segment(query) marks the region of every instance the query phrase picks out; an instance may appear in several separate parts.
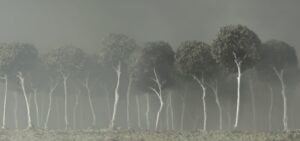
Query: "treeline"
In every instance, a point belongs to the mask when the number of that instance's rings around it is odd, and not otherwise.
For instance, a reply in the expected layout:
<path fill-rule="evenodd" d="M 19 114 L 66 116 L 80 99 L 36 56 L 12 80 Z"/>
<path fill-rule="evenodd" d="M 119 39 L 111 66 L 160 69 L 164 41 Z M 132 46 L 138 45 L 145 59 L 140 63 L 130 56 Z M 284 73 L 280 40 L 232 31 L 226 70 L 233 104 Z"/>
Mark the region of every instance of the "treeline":
<path fill-rule="evenodd" d="M 59 93 L 64 96 L 64 120 L 65 130 L 72 127 L 69 121 L 68 108 L 69 97 L 76 97 L 75 107 L 73 112 L 77 112 L 78 98 L 77 91 L 83 92 L 88 98 L 92 118 L 91 127 L 96 129 L 97 123 L 96 110 L 98 108 L 94 106 L 93 96 L 113 95 L 113 107 L 108 128 L 115 129 L 119 111 L 122 107 L 118 107 L 119 100 L 126 100 L 126 119 L 122 119 L 129 129 L 133 128 L 153 130 L 173 129 L 183 129 L 186 121 L 187 108 L 194 113 L 199 110 L 189 95 L 201 95 L 201 100 L 195 100 L 202 104 L 201 115 L 202 129 L 207 130 L 208 109 L 207 104 L 214 103 L 218 110 L 218 120 L 214 122 L 219 124 L 217 129 L 224 129 L 225 116 L 234 115 L 234 122 L 231 129 L 239 129 L 241 97 L 245 92 L 242 88 L 243 84 L 249 85 L 249 90 L 251 94 L 253 121 L 255 125 L 256 120 L 255 93 L 260 93 L 256 87 L 258 83 L 270 91 L 270 99 L 268 107 L 268 127 L 271 131 L 273 105 L 278 103 L 273 103 L 274 91 L 280 89 L 283 107 L 282 118 L 283 130 L 289 130 L 288 122 L 287 89 L 294 89 L 299 81 L 298 59 L 294 48 L 285 42 L 277 40 L 270 40 L 262 43 L 258 36 L 251 30 L 245 26 L 239 25 L 229 25 L 222 27 L 211 45 L 201 41 L 184 41 L 175 50 L 165 41 L 148 42 L 139 46 L 134 39 L 122 34 L 110 34 L 103 41 L 97 52 L 87 54 L 83 49 L 72 46 L 65 46 L 54 49 L 41 55 L 34 45 L 25 43 L 1 43 L 0 48 L 0 66 L 1 78 L 4 87 L 3 112 L 2 128 L 6 129 L 6 115 L 7 95 L 11 93 L 18 93 L 22 94 L 26 103 L 28 128 L 33 128 L 32 115 L 32 110 L 36 111 L 36 127 L 48 129 L 48 124 L 53 105 L 53 93 Z M 47 95 L 48 99 L 48 105 L 44 121 L 40 120 L 39 113 L 39 101 L 37 97 L 42 94 Z M 234 113 L 226 111 L 224 101 L 227 97 L 235 106 Z M 152 109 L 150 96 L 155 96 L 159 102 L 159 108 Z M 166 112 L 165 127 L 160 126 L 162 110 Z M 136 110 L 137 120 L 133 121 L 131 112 Z M 214 101 L 207 101 L 207 95 L 214 95 Z M 35 104 L 35 109 L 30 107 L 32 96 Z M 135 100 L 135 110 L 131 108 L 131 100 Z M 141 102 L 141 96 L 145 96 L 146 102 Z M 155 124 L 151 125 L 153 117 L 155 117 Z M 155 115 L 150 115 L 151 111 L 155 111 Z M 143 103 L 147 108 L 141 109 Z M 73 121 L 77 117 L 73 113 Z M 232 79 L 233 76 L 238 79 Z M 175 123 L 175 117 L 178 122 Z"/>

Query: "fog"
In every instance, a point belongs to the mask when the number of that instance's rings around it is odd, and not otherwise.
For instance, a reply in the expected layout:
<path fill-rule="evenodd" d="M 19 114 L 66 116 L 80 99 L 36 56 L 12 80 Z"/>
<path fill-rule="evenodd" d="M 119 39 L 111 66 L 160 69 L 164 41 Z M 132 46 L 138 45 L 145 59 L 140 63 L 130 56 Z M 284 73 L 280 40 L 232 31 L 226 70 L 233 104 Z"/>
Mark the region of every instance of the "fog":
<path fill-rule="evenodd" d="M 65 46 L 73 46 L 81 49 L 91 54 L 103 47 L 103 39 L 111 33 L 120 33 L 134 39 L 138 45 L 142 45 L 146 42 L 161 40 L 170 43 L 175 52 L 181 42 L 188 40 L 199 40 L 211 44 L 222 26 L 232 24 L 243 24 L 255 32 L 263 42 L 272 39 L 278 39 L 286 42 L 293 47 L 300 53 L 299 27 L 300 23 L 299 12 L 300 1 L 294 0 L 186 0 L 87 0 L 53 0 L 49 1 L 33 0 L 0 0 L 0 41 L 5 43 L 16 42 L 33 44 L 43 55 L 53 49 Z M 267 86 L 258 80 L 254 80 L 255 105 L 251 99 L 251 90 L 249 86 L 249 69 L 242 81 L 242 88 L 240 124 L 238 129 L 250 131 L 264 131 L 269 130 L 268 124 L 269 96 L 269 90 Z M 201 97 L 202 91 L 200 86 L 194 81 L 188 91 L 184 91 L 183 87 L 167 89 L 163 98 L 166 105 L 168 92 L 173 94 L 172 102 L 174 113 L 173 129 L 193 130 L 202 128 L 203 115 Z M 108 128 L 112 115 L 115 83 L 117 79 L 113 67 L 109 67 L 109 73 L 103 73 L 106 83 L 95 80 L 91 81 L 91 95 L 96 116 L 96 129 Z M 74 84 L 70 85 L 68 99 L 68 120 L 72 129 L 81 129 L 92 128 L 92 117 L 87 93 L 85 89 Z M 27 128 L 27 123 L 25 101 L 19 87 L 14 90 L 14 86 L 9 86 L 7 101 L 7 128 Z M 223 130 L 233 130 L 235 108 L 236 84 L 236 74 L 229 74 L 226 83 L 220 86 L 220 99 L 223 110 Z M 49 129 L 64 129 L 64 103 L 62 79 L 60 77 L 57 89 L 54 93 L 52 101 L 53 105 L 49 120 Z M 140 128 L 146 129 L 146 94 L 133 90 L 130 100 L 130 113 L 131 128 L 139 129 L 136 101 L 137 94 L 140 101 Z M 49 104 L 48 92 L 50 88 L 40 91 L 38 87 L 39 126 L 37 120 L 33 95 L 30 99 L 30 106 L 33 126 L 43 128 Z M 300 97 L 298 87 L 288 87 L 288 112 L 290 129 L 296 129 L 300 127 L 298 104 Z M 126 94 L 128 83 L 128 76 L 122 76 L 120 86 L 120 101 L 116 117 L 116 127 L 127 128 L 126 118 Z M 280 96 L 280 85 L 275 85 L 274 90 L 274 105 L 272 113 L 272 130 L 282 130 L 282 100 Z M 207 130 L 219 130 L 218 108 L 211 90 L 208 90 L 207 101 L 208 123 Z M 150 129 L 154 130 L 156 114 L 160 104 L 156 94 L 150 92 Z M 159 130 L 172 129 L 170 116 L 167 123 L 166 109 L 163 108 L 160 119 Z M 181 127 L 182 97 L 183 92 L 188 94 L 185 100 L 186 106 L 186 111 L 183 128 Z M 0 114 L 3 110 L 4 88 L 6 84 L 0 83 Z M 76 96 L 79 92 L 78 106 L 75 115 L 73 109 L 76 104 Z M 253 122 L 253 106 L 255 106 L 256 114 Z M 16 113 L 17 121 L 14 115 L 16 103 L 18 108 Z M 70 78 L 71 83 L 82 83 Z M 17 91 L 17 103 L 13 94 Z M 28 89 L 28 96 L 33 91 Z M 49 86 L 48 82 L 42 82 Z M 30 85 L 28 81 L 25 85 Z M 97 76 L 89 76 L 92 78 Z"/>

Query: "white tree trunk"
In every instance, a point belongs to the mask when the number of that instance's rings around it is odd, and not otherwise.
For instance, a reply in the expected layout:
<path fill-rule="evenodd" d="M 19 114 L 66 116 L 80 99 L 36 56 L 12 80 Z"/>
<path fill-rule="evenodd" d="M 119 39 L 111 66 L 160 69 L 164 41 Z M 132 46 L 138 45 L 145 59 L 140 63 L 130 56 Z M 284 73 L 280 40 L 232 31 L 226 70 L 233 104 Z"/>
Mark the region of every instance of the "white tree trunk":
<path fill-rule="evenodd" d="M 255 107 L 256 104 L 255 99 L 255 95 L 253 86 L 253 82 L 251 79 L 249 82 L 250 91 L 251 95 L 252 109 L 252 114 L 253 112 L 252 117 L 253 115 L 252 119 L 252 121 L 253 119 L 252 124 L 255 132 L 256 130 L 256 105 Z"/>
<path fill-rule="evenodd" d="M 202 96 L 203 110 L 204 115 L 202 116 L 204 116 L 203 119 L 203 130 L 206 131 L 207 123 L 207 118 L 206 99 L 205 100 L 206 96 L 206 86 L 205 88 L 203 79 L 201 82 L 196 76 L 193 76 L 193 77 L 198 83 L 201 87 L 203 92 Z"/>
<path fill-rule="evenodd" d="M 75 97 L 75 104 L 73 108 L 73 127 L 74 129 L 78 128 L 77 125 L 76 116 L 77 118 L 77 112 L 76 112 L 78 108 L 79 101 L 79 97 L 81 93 L 79 89 L 79 91 L 78 93 Z"/>
<path fill-rule="evenodd" d="M 241 76 L 242 76 L 241 69 L 242 61 L 237 59 L 236 55 L 234 53 L 235 58 L 234 61 L 236 65 L 238 73 L 237 78 L 237 99 L 236 112 L 235 121 L 234 128 L 236 129 L 238 126 L 239 119 L 240 105 L 240 92 Z"/>
<path fill-rule="evenodd" d="M 150 98 L 148 93 L 145 94 L 146 98 L 146 114 L 145 112 L 146 120 L 146 126 L 147 130 L 150 130 L 151 126 L 150 128 Z"/>
<path fill-rule="evenodd" d="M 18 109 L 18 97 L 17 92 L 12 93 L 14 94 L 15 104 L 14 110 L 14 114 L 15 128 L 18 129 L 19 128 L 18 123 L 18 118 L 17 120 L 18 116 L 17 117 Z"/>
<path fill-rule="evenodd" d="M 67 85 L 67 81 L 69 77 L 69 75 L 66 75 L 62 73 L 63 80 L 64 92 L 65 99 L 63 100 L 65 100 L 64 103 L 64 115 L 65 125 L 65 129 L 66 131 L 69 127 L 68 114 L 67 104 L 68 106 L 67 101 L 68 96 L 67 98 L 68 92 Z"/>
<path fill-rule="evenodd" d="M 57 82 L 54 86 L 51 86 L 49 94 L 49 102 L 48 109 L 45 122 L 44 125 L 44 129 L 48 129 L 48 123 L 50 115 L 50 114 L 52 107 L 52 97 L 53 93 L 56 88 L 58 84 Z"/>
<path fill-rule="evenodd" d="M 8 80 L 7 75 L 3 75 L 5 76 L 0 79 L 4 79 L 5 83 L 4 92 L 4 97 L 3 110 L 3 114 L 2 125 L 2 129 L 5 129 L 6 127 L 6 111 L 7 99 L 8 85 Z"/>
<path fill-rule="evenodd" d="M 89 78 L 87 78 L 85 82 L 83 84 L 87 91 L 88 99 L 89 99 L 89 103 L 92 115 L 93 120 L 92 123 L 92 127 L 95 128 L 96 126 L 96 116 L 94 108 L 91 97 L 91 94 L 89 86 Z"/>
<path fill-rule="evenodd" d="M 222 107 L 220 103 L 218 91 L 218 86 L 217 81 L 215 85 L 216 86 L 212 86 L 211 84 L 211 88 L 215 96 L 215 101 L 217 105 L 219 113 L 219 130 L 222 130 L 223 128 L 223 111 Z"/>
<path fill-rule="evenodd" d="M 115 92 L 114 103 L 112 117 L 110 124 L 110 126 L 109 126 L 112 130 L 115 126 L 115 120 L 117 109 L 118 104 L 119 100 L 119 87 L 120 83 L 121 67 L 121 63 L 119 63 L 119 64 L 115 71 L 116 71 L 117 75 L 117 83 L 115 88 Z"/>
<path fill-rule="evenodd" d="M 274 96 L 273 92 L 273 88 L 270 86 L 269 85 L 270 93 L 270 105 L 268 115 L 268 127 L 270 132 L 272 129 L 272 119 L 273 105 L 274 104 L 273 99 L 273 94 Z"/>
<path fill-rule="evenodd" d="M 157 95 L 160 102 L 160 106 L 159 109 L 157 113 L 156 120 L 155 128 L 156 132 L 158 129 L 158 125 L 160 117 L 160 114 L 163 108 L 164 103 L 162 97 L 162 86 L 160 81 L 157 75 L 155 68 L 154 69 L 154 73 L 155 77 L 154 80 L 157 85 L 158 89 L 157 91 L 155 88 L 151 88 L 152 91 Z"/>
<path fill-rule="evenodd" d="M 288 122 L 287 109 L 287 105 L 286 90 L 285 90 L 286 88 L 283 77 L 284 70 L 279 70 L 281 71 L 277 70 L 275 67 L 273 68 L 277 76 L 280 81 L 282 90 L 281 89 L 281 93 L 283 101 L 283 122 L 284 130 L 287 131 L 288 129 Z"/>
<path fill-rule="evenodd" d="M 140 111 L 140 104 L 138 95 L 135 95 L 136 102 L 137 108 L 137 116 L 138 120 L 137 118 L 138 122 L 137 120 L 138 124 L 138 128 L 141 129 L 141 124 Z"/>
<path fill-rule="evenodd" d="M 19 72 L 17 76 L 19 78 L 21 87 L 22 89 L 26 104 L 27 112 L 27 120 L 28 126 L 27 124 L 27 129 L 32 128 L 32 125 L 31 116 L 29 102 L 27 96 L 24 84 L 24 78 L 21 72 Z"/>
<path fill-rule="evenodd" d="M 171 129 L 174 130 L 174 114 L 172 102 L 172 94 L 171 92 L 168 96 L 169 98 L 168 99 L 169 101 L 168 106 L 170 110 L 171 120 Z"/>
<path fill-rule="evenodd" d="M 127 116 L 127 126 L 129 130 L 131 128 L 130 117 L 130 99 L 131 89 L 132 81 L 132 77 L 130 74 L 129 79 L 128 86 L 126 96 L 127 104 L 126 102 L 127 106 L 126 104 Z"/>
<path fill-rule="evenodd" d="M 39 115 L 38 101 L 37 98 L 37 89 L 34 89 L 33 92 L 34 96 L 34 100 L 36 113 L 36 117 L 37 127 L 40 127 L 40 123 L 39 120 L 40 122 Z"/>

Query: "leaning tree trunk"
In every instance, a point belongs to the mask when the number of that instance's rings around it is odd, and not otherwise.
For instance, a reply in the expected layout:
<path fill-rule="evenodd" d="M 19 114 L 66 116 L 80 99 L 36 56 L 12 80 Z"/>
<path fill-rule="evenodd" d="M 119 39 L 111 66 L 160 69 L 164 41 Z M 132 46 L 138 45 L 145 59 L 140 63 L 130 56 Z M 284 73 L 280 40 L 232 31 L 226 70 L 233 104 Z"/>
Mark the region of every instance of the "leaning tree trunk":
<path fill-rule="evenodd" d="M 17 76 L 19 78 L 21 87 L 22 89 L 23 94 L 25 99 L 27 111 L 27 120 L 28 126 L 27 124 L 27 129 L 32 128 L 32 125 L 31 116 L 29 102 L 27 96 L 24 83 L 24 78 L 21 72 L 19 72 Z"/>
<path fill-rule="evenodd" d="M 196 76 L 193 76 L 193 77 L 201 87 L 203 92 L 202 98 L 203 108 L 204 115 L 202 116 L 204 116 L 203 119 L 203 130 L 206 131 L 207 123 L 207 118 L 206 99 L 205 100 L 206 96 L 206 86 L 205 88 L 203 79 L 201 82 Z"/>
<path fill-rule="evenodd" d="M 287 131 L 288 129 L 288 123 L 287 108 L 287 101 L 286 94 L 286 90 L 285 90 L 286 88 L 283 77 L 284 70 L 279 70 L 281 71 L 277 70 L 275 67 L 273 68 L 277 76 L 280 81 L 282 90 L 281 89 L 281 93 L 283 100 L 283 122 L 284 130 Z"/>
<path fill-rule="evenodd" d="M 240 92 L 241 76 L 242 76 L 241 69 L 242 61 L 238 59 L 237 58 L 235 53 L 234 52 L 234 57 L 235 57 L 234 61 L 236 65 L 238 73 L 237 78 L 237 99 L 236 112 L 235 121 L 234 128 L 236 129 L 238 126 L 239 119 L 240 105 Z"/>
<path fill-rule="evenodd" d="M 96 126 L 96 116 L 94 108 L 92 101 L 91 96 L 89 85 L 89 78 L 87 78 L 85 82 L 83 84 L 87 91 L 88 99 L 89 99 L 89 103 L 93 119 L 92 123 L 92 127 L 95 128 Z"/>
<path fill-rule="evenodd" d="M 215 85 L 216 86 L 211 86 L 211 88 L 215 96 L 215 101 L 217 105 L 219 113 L 219 130 L 222 130 L 223 128 L 223 111 L 222 107 L 220 103 L 218 91 L 218 86 L 217 81 Z"/>
<path fill-rule="evenodd" d="M 37 89 L 34 89 L 33 92 L 34 96 L 34 100 L 36 113 L 36 117 L 37 127 L 40 127 L 40 123 L 39 120 L 40 122 L 39 113 L 38 103 L 37 96 Z"/>
<path fill-rule="evenodd" d="M 76 114 L 78 107 L 79 101 L 79 97 L 81 93 L 79 89 L 79 91 L 78 93 L 75 97 L 75 104 L 73 108 L 73 128 L 76 129 L 77 127 L 76 121 L 77 113 Z"/>
<path fill-rule="evenodd" d="M 255 103 L 256 105 L 255 99 L 255 95 L 253 85 L 253 81 L 251 80 L 249 81 L 249 85 L 251 96 L 251 100 L 252 104 L 251 102 L 252 108 L 252 114 L 253 112 L 252 117 L 253 115 L 252 119 L 252 122 L 254 130 L 255 132 L 256 130 L 256 108 Z"/>
<path fill-rule="evenodd" d="M 110 99 L 109 94 L 110 96 L 109 90 L 108 92 L 107 88 L 105 88 L 106 94 L 106 99 L 107 109 L 108 115 L 107 113 L 108 117 L 108 121 L 111 117 L 111 106 Z"/>
<path fill-rule="evenodd" d="M 270 91 L 270 105 L 268 115 L 268 128 L 270 132 L 272 129 L 272 117 L 273 105 L 274 103 L 273 100 L 274 102 L 273 98 L 274 100 L 273 96 L 274 94 L 273 93 L 273 89 L 270 85 L 269 87 Z"/>
<path fill-rule="evenodd" d="M 127 116 L 127 126 L 129 130 L 131 128 L 130 117 L 130 99 L 131 89 L 132 81 L 132 77 L 130 74 L 129 79 L 128 86 L 126 96 L 127 104 L 126 102 L 127 106 L 126 104 Z"/>
<path fill-rule="evenodd" d="M 67 81 L 69 77 L 69 75 L 66 75 L 62 73 L 63 80 L 64 92 L 65 99 L 63 100 L 65 100 L 64 103 L 64 115 L 65 125 L 65 129 L 66 131 L 69 127 L 68 115 L 67 104 L 67 100 L 68 96 L 67 98 L 68 92 L 67 85 Z"/>
<path fill-rule="evenodd" d="M 149 118 L 150 114 L 150 98 L 148 93 L 145 94 L 146 98 L 146 114 L 145 112 L 146 118 L 146 122 L 147 130 L 150 130 L 150 116 Z"/>
<path fill-rule="evenodd" d="M 121 65 L 119 62 L 118 66 L 115 71 L 116 71 L 117 75 L 117 83 L 115 89 L 114 105 L 113 109 L 112 118 L 110 124 L 110 126 L 109 126 L 112 130 L 115 126 L 115 120 L 117 109 L 118 104 L 119 100 L 119 89 L 120 81 L 121 69 Z"/>
<path fill-rule="evenodd" d="M 7 99 L 8 85 L 8 80 L 7 75 L 3 75 L 5 76 L 0 79 L 4 79 L 5 83 L 4 93 L 4 97 L 3 112 L 2 127 L 2 129 L 5 129 L 6 127 L 6 111 Z"/>
<path fill-rule="evenodd" d="M 151 88 L 152 91 L 157 95 L 160 102 L 160 106 L 158 111 L 157 113 L 156 120 L 155 128 L 156 132 L 158 129 L 158 125 L 160 117 L 160 114 L 162 110 L 164 103 L 162 97 L 162 86 L 160 80 L 159 80 L 155 69 L 154 67 L 154 72 L 155 78 L 154 80 L 157 85 L 158 89 L 157 91 L 155 88 Z"/>
<path fill-rule="evenodd" d="M 14 110 L 14 114 L 15 128 L 18 129 L 18 119 L 17 121 L 18 115 L 17 117 L 18 109 L 18 101 L 17 92 L 12 93 L 14 94 L 15 104 Z"/>
<path fill-rule="evenodd" d="M 138 122 L 137 120 L 138 124 L 138 128 L 141 129 L 141 124 L 140 111 L 140 104 L 138 95 L 135 95 L 136 102 L 137 106 L 137 116 L 138 120 L 137 118 Z"/>
<path fill-rule="evenodd" d="M 58 84 L 57 82 L 53 87 L 52 85 L 49 93 L 49 102 L 48 109 L 45 122 L 44 125 L 44 129 L 48 129 L 48 123 L 49 119 L 52 106 L 52 97 L 53 93 L 56 88 Z"/>

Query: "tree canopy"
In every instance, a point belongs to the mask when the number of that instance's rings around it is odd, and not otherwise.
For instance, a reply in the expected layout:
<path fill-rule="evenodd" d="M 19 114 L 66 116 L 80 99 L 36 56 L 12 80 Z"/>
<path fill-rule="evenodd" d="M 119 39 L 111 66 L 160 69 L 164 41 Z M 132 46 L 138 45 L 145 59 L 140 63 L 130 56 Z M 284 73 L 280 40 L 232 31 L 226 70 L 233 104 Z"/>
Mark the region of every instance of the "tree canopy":
<path fill-rule="evenodd" d="M 189 76 L 195 75 L 199 78 L 202 78 L 206 80 L 212 79 L 213 77 L 217 77 L 216 73 L 217 74 L 220 70 L 218 69 L 218 65 L 213 57 L 211 53 L 211 47 L 207 44 L 203 42 L 197 41 L 185 41 L 177 48 L 176 53 L 176 63 L 179 70 L 182 74 Z"/>
<path fill-rule="evenodd" d="M 155 86 L 155 82 L 152 80 L 155 78 L 154 73 L 154 69 L 156 70 L 158 77 L 161 82 L 163 82 L 163 87 L 166 87 L 171 84 L 172 80 L 172 73 L 174 65 L 175 58 L 174 57 L 174 51 L 173 51 L 171 46 L 166 42 L 160 41 L 156 41 L 158 42 L 150 42 L 146 43 L 144 47 L 140 50 L 137 56 L 133 66 L 134 66 L 133 75 L 134 79 L 133 82 L 137 88 L 143 91 L 150 91 L 150 87 Z"/>
<path fill-rule="evenodd" d="M 245 26 L 239 25 L 228 25 L 223 27 L 222 26 L 217 36 L 217 37 L 213 42 L 212 47 L 213 45 L 213 53 L 218 63 L 222 64 L 229 72 L 236 72 L 237 70 L 234 59 L 235 59 L 234 54 L 235 54 L 238 60 L 242 60 L 243 61 L 243 65 L 241 66 L 241 70 L 243 71 L 252 67 L 259 61 L 260 57 L 260 53 L 261 42 L 258 36 L 251 30 Z"/>

